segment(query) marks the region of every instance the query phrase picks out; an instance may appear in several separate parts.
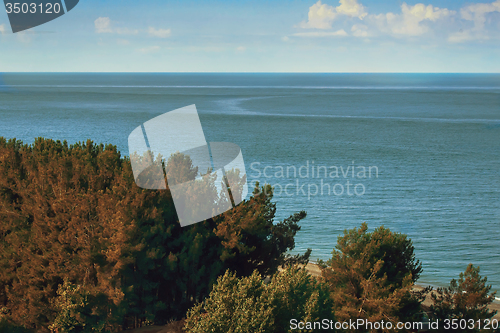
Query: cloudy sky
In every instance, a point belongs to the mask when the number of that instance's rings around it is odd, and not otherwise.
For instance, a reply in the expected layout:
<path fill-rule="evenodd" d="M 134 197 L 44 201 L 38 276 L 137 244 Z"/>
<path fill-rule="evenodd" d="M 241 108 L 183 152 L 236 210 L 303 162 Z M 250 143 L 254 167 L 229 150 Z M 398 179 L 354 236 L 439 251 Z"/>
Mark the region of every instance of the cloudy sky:
<path fill-rule="evenodd" d="M 380 0 L 358 0 L 284 1 L 280 0 L 230 1 L 151 0 L 145 1 L 119 0 L 82 0 L 72 11 L 53 21 L 21 33 L 12 34 L 6 11 L 0 12 L 0 72 L 24 71 L 161 72 L 493 72 L 500 73 L 500 0 L 492 1 L 428 0 L 432 2 Z"/>

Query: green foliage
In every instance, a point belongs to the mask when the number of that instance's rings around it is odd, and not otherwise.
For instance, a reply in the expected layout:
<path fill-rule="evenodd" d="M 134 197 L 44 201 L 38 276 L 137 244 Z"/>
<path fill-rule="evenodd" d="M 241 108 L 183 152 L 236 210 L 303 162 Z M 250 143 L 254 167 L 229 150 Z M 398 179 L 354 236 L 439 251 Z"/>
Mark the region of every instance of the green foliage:
<path fill-rule="evenodd" d="M 302 256 L 290 256 L 285 253 L 295 247 L 294 236 L 300 229 L 298 222 L 306 217 L 306 212 L 302 211 L 278 222 L 274 221 L 276 210 L 276 204 L 272 203 L 273 189 L 268 184 L 260 188 L 257 181 L 252 197 L 231 210 L 216 218 L 217 226 L 215 233 L 222 241 L 224 248 L 221 255 L 221 259 L 226 262 L 229 268 L 241 276 L 249 276 L 256 268 L 262 275 L 270 275 L 277 271 L 279 266 L 287 263 L 306 262 L 310 254 L 310 249 Z"/>
<path fill-rule="evenodd" d="M 21 326 L 18 326 L 8 322 L 7 320 L 0 320 L 0 333 L 32 333 L 32 331 Z"/>
<path fill-rule="evenodd" d="M 435 293 L 430 294 L 434 303 L 430 308 L 433 316 L 440 321 L 440 331 L 444 333 L 444 320 L 449 319 L 451 320 L 456 319 L 476 322 L 480 319 L 484 324 L 484 320 L 492 318 L 496 313 L 496 311 L 491 311 L 487 308 L 495 299 L 495 293 L 490 293 L 491 285 L 486 285 L 487 277 L 482 278 L 480 274 L 480 268 L 469 264 L 465 272 L 459 274 L 459 280 L 452 279 L 448 288 L 438 288 Z M 461 331 L 474 332 L 480 332 L 479 328 L 467 329 Z"/>
<path fill-rule="evenodd" d="M 412 242 L 406 235 L 393 232 L 383 226 L 376 229 L 372 232 L 367 232 L 368 226 L 364 222 L 359 229 L 355 228 L 344 232 L 344 235 L 338 238 L 336 248 L 333 252 L 333 256 L 332 261 L 337 261 L 348 260 L 349 258 L 366 260 L 369 265 L 374 265 L 380 260 L 384 261 L 377 276 L 387 275 L 388 282 L 397 286 L 401 286 L 406 276 L 411 275 L 411 281 L 416 282 L 422 271 L 421 263 L 415 258 L 414 249 Z"/>
<path fill-rule="evenodd" d="M 280 222 L 274 221 L 275 206 L 271 201 L 273 191 L 267 191 L 268 196 L 260 195 L 261 189 L 256 188 L 253 197 L 244 201 L 234 209 L 212 219 L 183 228 L 179 224 L 172 198 L 168 190 L 146 190 L 136 186 L 129 159 L 121 157 L 115 146 L 96 145 L 91 141 L 70 145 L 65 142 L 39 138 L 30 146 L 19 141 L 0 138 L 0 273 L 0 302 L 7 310 L 6 321 L 37 330 L 47 330 L 49 324 L 66 325 L 79 325 L 86 320 L 98 326 L 101 319 L 105 317 L 107 328 L 112 331 L 130 327 L 139 327 L 151 323 L 162 324 L 170 319 L 184 316 L 188 308 L 208 295 L 212 285 L 228 268 L 241 276 L 250 275 L 255 268 L 264 273 L 271 273 L 288 260 L 284 253 L 294 247 L 294 236 L 299 229 L 298 222 L 305 217 L 304 211 Z M 166 171 L 175 173 L 180 181 L 195 179 L 197 171 L 188 157 L 175 154 L 167 162 Z M 80 296 L 85 300 L 83 308 L 79 308 L 87 317 L 78 319 L 70 306 L 78 304 Z M 76 291 L 64 281 L 80 286 Z M 228 177 L 238 177 L 237 171 L 228 173 Z M 63 297 L 57 290 L 68 288 Z"/>
<path fill-rule="evenodd" d="M 112 327 L 107 327 L 106 323 L 108 322 L 107 313 L 109 310 L 105 307 L 100 306 L 99 301 L 99 296 L 95 297 L 88 292 L 80 285 L 74 285 L 66 280 L 63 284 L 59 285 L 57 296 L 54 301 L 58 313 L 52 324 L 49 325 L 49 329 L 60 333 L 75 332 L 80 332 L 84 333 L 91 332 L 108 332 Z"/>
<path fill-rule="evenodd" d="M 337 318 L 342 321 L 359 319 L 366 319 L 373 322 L 383 320 L 396 322 L 402 320 L 410 320 L 418 313 L 421 300 L 411 293 L 412 287 L 422 270 L 421 265 L 415 258 L 412 242 L 404 234 L 394 233 L 383 227 L 378 228 L 373 232 L 367 232 L 368 226 L 364 222 L 361 227 L 344 232 L 344 236 L 339 236 L 336 248 L 331 259 L 326 264 L 322 263 L 322 274 L 330 289 Z"/>
<path fill-rule="evenodd" d="M 333 320 L 332 306 L 326 286 L 312 278 L 305 270 L 290 266 L 286 269 L 274 275 L 269 284 L 263 283 L 261 275 L 256 271 L 249 277 L 238 278 L 234 273 L 226 272 L 224 276 L 219 278 L 208 298 L 203 302 L 196 305 L 188 313 L 186 324 L 187 331 L 191 333 L 220 332 L 244 333 L 251 332 L 270 333 L 293 332 L 290 327 L 290 319 L 298 319 L 304 321 L 319 321 L 323 319 Z"/>

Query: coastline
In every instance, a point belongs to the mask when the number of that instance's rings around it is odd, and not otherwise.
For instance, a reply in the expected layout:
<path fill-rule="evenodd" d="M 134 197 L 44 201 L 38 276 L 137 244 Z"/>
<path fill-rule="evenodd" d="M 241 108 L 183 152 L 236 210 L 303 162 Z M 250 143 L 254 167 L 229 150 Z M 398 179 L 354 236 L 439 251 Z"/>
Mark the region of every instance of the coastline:
<path fill-rule="evenodd" d="M 306 269 L 311 275 L 312 276 L 317 278 L 321 276 L 321 270 L 319 266 L 315 263 L 309 262 L 305 267 Z M 497 296 L 491 305 L 488 308 L 493 311 L 496 310 L 497 314 L 491 319 L 496 319 L 500 321 L 500 300 Z M 420 284 L 418 283 L 414 285 L 413 289 L 416 290 L 421 290 L 428 286 L 429 285 Z M 429 295 L 424 302 L 422 304 L 425 306 L 429 306 L 433 303 L 432 302 Z"/>

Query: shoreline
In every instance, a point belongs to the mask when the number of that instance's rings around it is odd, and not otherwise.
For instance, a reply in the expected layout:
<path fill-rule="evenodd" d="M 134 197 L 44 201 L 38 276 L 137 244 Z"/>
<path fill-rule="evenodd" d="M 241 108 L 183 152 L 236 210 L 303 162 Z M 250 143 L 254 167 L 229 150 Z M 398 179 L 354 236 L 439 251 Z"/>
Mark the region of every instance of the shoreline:
<path fill-rule="evenodd" d="M 314 274 L 320 274 L 319 268 L 317 263 L 313 261 L 308 262 L 308 267 L 305 268 L 312 273 L 314 271 L 315 273 L 311 275 L 318 276 Z M 428 283 L 422 283 L 418 282 L 414 285 L 419 287 L 424 288 L 428 286 L 432 286 L 434 288 L 444 287 L 436 284 Z M 500 303 L 500 290 L 498 290 L 494 301 Z"/>
<path fill-rule="evenodd" d="M 309 262 L 305 267 L 306 270 L 314 277 L 320 277 L 321 275 L 321 270 L 317 263 Z M 497 310 L 497 314 L 491 319 L 496 319 L 500 321 L 500 300 L 497 296 L 491 305 L 490 303 L 488 308 L 491 310 Z M 418 283 L 416 283 L 413 288 L 415 290 L 421 290 L 428 286 L 430 286 L 429 285 Z M 424 301 L 422 304 L 425 306 L 430 306 L 432 301 L 431 301 L 429 295 Z M 430 285 L 434 288 L 436 288 L 436 286 Z"/>

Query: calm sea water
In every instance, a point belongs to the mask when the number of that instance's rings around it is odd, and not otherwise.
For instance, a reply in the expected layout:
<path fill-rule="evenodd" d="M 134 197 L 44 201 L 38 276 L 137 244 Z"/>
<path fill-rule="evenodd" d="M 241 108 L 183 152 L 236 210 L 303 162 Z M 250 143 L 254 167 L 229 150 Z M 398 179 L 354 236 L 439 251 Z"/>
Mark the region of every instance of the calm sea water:
<path fill-rule="evenodd" d="M 382 225 L 410 236 L 425 270 L 419 282 L 445 286 L 471 263 L 478 265 L 497 291 L 500 287 L 500 75 L 414 74 L 3 74 L 0 81 L 0 136 L 31 142 L 39 136 L 75 142 L 89 139 L 116 145 L 126 155 L 128 134 L 140 124 L 160 114 L 196 103 L 207 141 L 231 141 L 241 146 L 250 182 L 258 180 L 276 185 L 276 200 L 280 219 L 301 209 L 309 212 L 297 237 L 296 253 L 312 247 L 314 258 L 328 259 L 338 237 L 343 231 L 367 222 L 370 230 Z"/>

